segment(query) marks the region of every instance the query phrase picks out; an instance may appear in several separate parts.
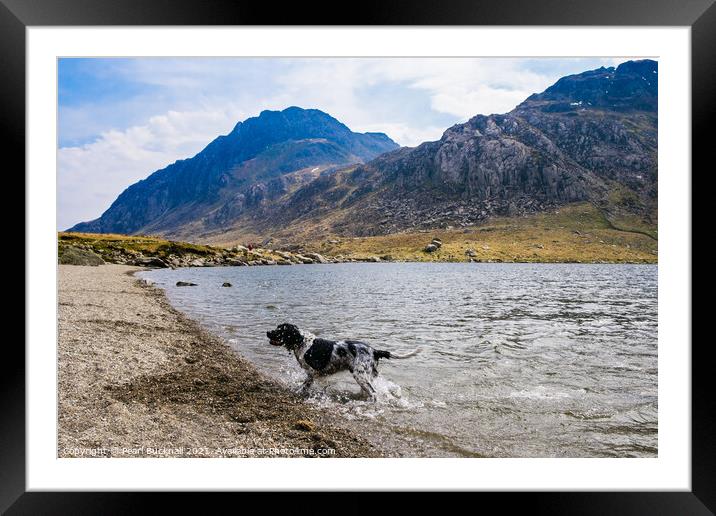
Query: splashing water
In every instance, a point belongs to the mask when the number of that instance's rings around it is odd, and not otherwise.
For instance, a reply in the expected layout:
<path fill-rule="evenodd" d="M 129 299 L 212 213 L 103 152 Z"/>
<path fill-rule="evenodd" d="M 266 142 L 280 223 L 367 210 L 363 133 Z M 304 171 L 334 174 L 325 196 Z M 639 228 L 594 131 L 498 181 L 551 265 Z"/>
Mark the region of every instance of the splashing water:
<path fill-rule="evenodd" d="M 380 360 L 375 402 L 366 399 L 348 372 L 315 381 L 307 402 L 338 413 L 362 430 L 379 427 L 401 438 L 393 451 L 413 456 L 588 457 L 656 457 L 658 428 L 657 372 L 657 265 L 521 264 L 392 264 L 312 265 L 296 267 L 226 267 L 147 271 L 141 275 L 165 289 L 171 303 L 208 328 L 229 339 L 233 348 L 268 375 L 296 390 L 305 377 L 292 354 L 267 344 L 265 331 L 287 321 L 328 339 L 356 338 L 377 348 L 403 354 L 422 346 L 424 352 L 405 360 Z M 190 289 L 174 288 L 178 279 L 200 284 Z M 219 288 L 224 281 L 232 282 L 234 289 Z"/>

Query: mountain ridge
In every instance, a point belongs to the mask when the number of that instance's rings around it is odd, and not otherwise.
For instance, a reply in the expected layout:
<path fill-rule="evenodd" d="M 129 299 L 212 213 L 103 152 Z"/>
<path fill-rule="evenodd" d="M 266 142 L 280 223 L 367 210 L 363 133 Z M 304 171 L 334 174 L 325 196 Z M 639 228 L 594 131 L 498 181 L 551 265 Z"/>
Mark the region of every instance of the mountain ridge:
<path fill-rule="evenodd" d="M 177 161 L 157 171 L 127 188 L 98 219 L 77 224 L 69 230 L 102 233 L 112 232 L 130 234 L 145 230 L 165 231 L 176 224 L 184 224 L 191 221 L 181 215 L 192 205 L 194 218 L 199 214 L 206 216 L 214 204 L 229 196 L 228 190 L 237 195 L 241 193 L 242 187 L 250 187 L 247 180 L 272 179 L 281 172 L 297 171 L 307 167 L 320 168 L 364 162 L 382 152 L 399 147 L 384 133 L 355 133 L 336 119 L 319 110 L 292 106 L 281 111 L 264 110 L 259 115 L 237 123 L 230 133 L 217 137 L 195 156 Z M 290 170 L 267 166 L 262 170 L 255 169 L 250 177 L 240 175 L 250 161 L 256 160 L 270 162 L 273 154 L 280 152 L 290 145 L 296 157 L 290 165 L 287 159 L 284 164 Z"/>
<path fill-rule="evenodd" d="M 371 137 L 369 132 L 351 143 L 344 138 L 351 130 L 323 112 L 316 123 L 336 121 L 335 142 L 343 153 L 314 141 L 302 143 L 335 164 L 328 166 L 295 168 L 286 172 L 275 155 L 252 155 L 257 162 L 275 160 L 239 192 L 221 197 L 225 184 L 208 181 L 215 189 L 185 191 L 188 202 L 171 213 L 133 230 L 189 239 L 215 239 L 225 233 L 238 241 L 247 236 L 272 236 L 289 240 L 297 235 L 319 237 L 326 234 L 365 236 L 448 227 L 465 227 L 482 223 L 494 216 L 514 216 L 554 209 L 569 203 L 591 202 L 614 221 L 626 218 L 648 225 L 656 224 L 658 65 L 654 60 L 640 60 L 566 76 L 542 92 L 531 95 L 507 114 L 477 115 L 446 130 L 440 139 L 410 148 L 385 149 L 393 142 L 386 135 Z M 301 124 L 311 111 L 293 107 L 281 112 L 267 112 L 237 125 L 232 133 L 253 134 L 250 127 L 264 117 L 263 135 L 272 130 L 277 139 L 294 124 Z M 223 174 L 236 164 L 236 153 L 223 156 Z M 197 199 L 205 204 L 207 197 L 212 208 L 193 216 Z M 113 232 L 123 232 L 121 223 L 106 227 Z M 92 231 L 80 223 L 71 230 Z M 363 158 L 372 152 L 377 154 L 369 160 Z"/>
<path fill-rule="evenodd" d="M 435 228 L 464 227 L 482 223 L 494 216 L 514 216 L 554 209 L 567 203 L 590 202 L 599 207 L 613 224 L 628 219 L 640 225 L 654 226 L 657 218 L 657 80 L 657 62 L 645 60 L 564 77 L 541 94 L 532 95 L 507 114 L 479 115 L 447 129 L 439 140 L 388 152 L 363 165 L 338 172 L 316 184 L 308 184 L 280 203 L 257 210 L 253 219 L 241 221 L 235 234 L 289 235 L 300 229 L 314 229 L 312 236 L 319 236 L 322 231 L 345 236 L 369 236 Z M 328 229 L 323 220 L 330 215 Z"/>

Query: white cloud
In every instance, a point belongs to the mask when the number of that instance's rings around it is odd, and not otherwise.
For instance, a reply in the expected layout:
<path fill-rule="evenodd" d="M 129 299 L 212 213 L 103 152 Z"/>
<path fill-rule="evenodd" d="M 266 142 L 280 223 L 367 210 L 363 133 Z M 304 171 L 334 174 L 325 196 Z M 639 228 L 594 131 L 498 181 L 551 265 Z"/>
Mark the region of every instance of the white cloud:
<path fill-rule="evenodd" d="M 414 147 L 424 142 L 439 140 L 447 127 L 437 126 L 420 127 L 418 128 L 398 122 L 388 122 L 378 124 L 373 124 L 359 125 L 351 129 L 360 132 L 383 132 L 389 135 L 394 141 L 399 142 L 403 146 Z"/>
<path fill-rule="evenodd" d="M 196 154 L 208 143 L 220 134 L 226 134 L 232 129 L 238 119 L 245 116 L 241 111 L 229 109 L 225 111 L 173 112 L 150 118 L 146 125 L 132 127 L 123 131 L 113 130 L 103 133 L 96 141 L 80 146 L 59 148 L 57 157 L 58 175 L 58 229 L 65 229 L 80 221 L 92 220 L 101 214 L 126 187 L 173 162 Z"/>

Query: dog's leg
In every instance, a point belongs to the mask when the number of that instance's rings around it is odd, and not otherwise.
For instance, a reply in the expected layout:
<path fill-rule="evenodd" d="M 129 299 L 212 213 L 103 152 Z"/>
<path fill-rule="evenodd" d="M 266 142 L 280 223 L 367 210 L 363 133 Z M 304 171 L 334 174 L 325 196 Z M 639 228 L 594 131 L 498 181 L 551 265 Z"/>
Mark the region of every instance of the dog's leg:
<path fill-rule="evenodd" d="M 314 376 L 309 373 L 301 386 L 300 390 L 300 394 L 304 395 L 308 394 L 309 389 L 311 386 L 314 380 Z"/>
<path fill-rule="evenodd" d="M 374 401 L 377 399 L 375 390 L 371 383 L 369 378 L 365 375 L 360 375 L 354 374 L 354 378 L 361 388 L 372 401 Z"/>
<path fill-rule="evenodd" d="M 360 362 L 355 364 L 353 371 L 353 377 L 361 388 L 371 400 L 376 401 L 376 392 L 371 382 L 372 365 L 370 364 Z"/>

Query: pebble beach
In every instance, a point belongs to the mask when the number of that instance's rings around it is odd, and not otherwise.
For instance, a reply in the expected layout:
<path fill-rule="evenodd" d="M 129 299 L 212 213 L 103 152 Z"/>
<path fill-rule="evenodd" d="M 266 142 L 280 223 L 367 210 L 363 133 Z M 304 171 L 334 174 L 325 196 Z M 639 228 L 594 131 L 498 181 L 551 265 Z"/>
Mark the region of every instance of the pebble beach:
<path fill-rule="evenodd" d="M 373 457 L 382 455 L 376 446 L 342 426 L 335 416 L 311 406 L 291 391 L 259 373 L 251 364 L 236 354 L 218 337 L 209 333 L 169 305 L 162 291 L 134 277 L 139 267 L 107 264 L 98 266 L 59 265 L 58 273 L 58 457 Z"/>

